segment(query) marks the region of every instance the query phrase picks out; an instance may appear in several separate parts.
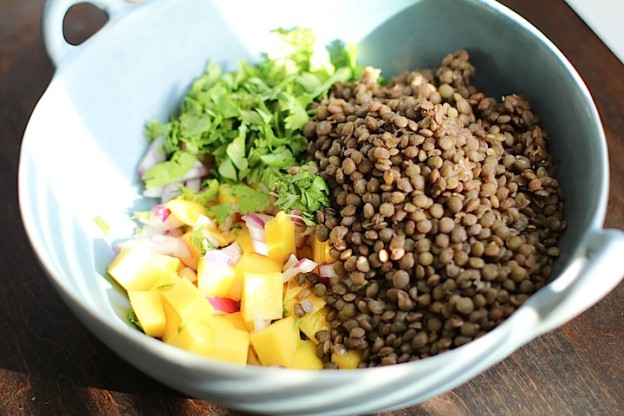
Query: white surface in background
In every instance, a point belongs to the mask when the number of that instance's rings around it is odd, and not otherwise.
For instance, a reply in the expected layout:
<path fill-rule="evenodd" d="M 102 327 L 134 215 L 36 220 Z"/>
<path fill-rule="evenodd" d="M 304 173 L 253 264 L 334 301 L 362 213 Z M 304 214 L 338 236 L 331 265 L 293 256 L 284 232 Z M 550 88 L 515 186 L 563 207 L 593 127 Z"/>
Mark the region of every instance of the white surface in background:
<path fill-rule="evenodd" d="M 623 63 L 624 61 L 624 0 L 565 0 L 587 24 L 602 40 Z"/>

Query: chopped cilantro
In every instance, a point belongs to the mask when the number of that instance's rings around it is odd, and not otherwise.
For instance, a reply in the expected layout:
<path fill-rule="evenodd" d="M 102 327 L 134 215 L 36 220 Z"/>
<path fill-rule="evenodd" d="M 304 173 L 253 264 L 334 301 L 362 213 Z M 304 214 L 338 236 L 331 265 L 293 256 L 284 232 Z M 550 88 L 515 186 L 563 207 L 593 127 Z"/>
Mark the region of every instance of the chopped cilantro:
<path fill-rule="evenodd" d="M 128 311 L 127 318 L 129 322 L 137 327 L 142 331 L 143 331 L 143 327 L 139 321 L 134 309 L 130 308 Z"/>
<path fill-rule="evenodd" d="M 275 189 L 274 194 L 278 199 L 274 203 L 284 211 L 295 210 L 302 212 L 304 221 L 309 224 L 314 224 L 314 213 L 322 207 L 329 205 L 329 189 L 326 183 L 320 176 L 315 173 L 316 167 L 311 164 L 300 166 L 294 173 L 279 173 L 275 176 L 267 178 L 269 189 Z"/>
<path fill-rule="evenodd" d="M 102 217 L 98 215 L 94 219 L 94 221 L 96 225 L 102 231 L 104 235 L 107 235 L 111 228 L 105 221 Z"/>
<path fill-rule="evenodd" d="M 229 216 L 235 213 L 235 210 L 231 203 L 221 203 L 208 207 L 207 211 L 208 215 L 212 218 L 218 223 L 223 224 Z"/>
<path fill-rule="evenodd" d="M 147 188 L 162 186 L 172 182 L 184 176 L 190 169 L 196 161 L 196 157 L 189 153 L 180 151 L 174 154 L 171 159 L 160 163 L 152 167 L 145 172 L 142 177 Z"/>
<path fill-rule="evenodd" d="M 310 103 L 324 96 L 335 82 L 353 80 L 359 71 L 355 63 L 355 49 L 338 41 L 330 44 L 323 55 L 315 49 L 316 38 L 311 30 L 303 28 L 279 29 L 273 31 L 282 41 L 285 51 L 280 55 L 261 54 L 259 63 L 239 62 L 237 70 L 225 72 L 214 62 L 209 63 L 204 74 L 196 80 L 182 102 L 178 115 L 173 117 L 166 124 L 155 119 L 146 126 L 146 134 L 151 140 L 161 135 L 164 139 L 163 149 L 168 153 L 168 159 L 149 169 L 143 176 L 147 187 L 161 186 L 180 179 L 196 161 L 209 157 L 213 177 L 220 183 L 237 184 L 242 182 L 253 187 L 261 183 L 278 196 L 278 205 L 283 208 L 297 209 L 307 213 L 308 220 L 313 219 L 313 210 L 329 203 L 327 187 L 322 178 L 302 168 L 301 175 L 288 175 L 287 169 L 304 163 L 307 141 L 301 131 L 314 111 Z M 264 209 L 270 204 L 269 196 L 244 185 L 237 189 L 238 209 L 241 214 Z M 232 205 L 217 204 L 210 207 L 209 211 L 219 221 L 231 215 Z M 197 198 L 183 190 L 183 198 Z M 211 190 L 207 195 L 196 197 L 202 199 L 213 194 Z"/>
<path fill-rule="evenodd" d="M 271 201 L 269 195 L 261 190 L 254 189 L 248 186 L 241 184 L 237 184 L 228 188 L 227 192 L 237 198 L 238 211 L 243 215 L 255 212 L 260 212 L 265 210 L 270 205 Z"/>
<path fill-rule="evenodd" d="M 219 183 L 216 179 L 212 179 L 205 182 L 203 187 L 201 191 L 197 192 L 182 185 L 179 185 L 180 189 L 182 193 L 177 198 L 190 201 L 199 203 L 203 205 L 207 205 L 208 204 L 217 198 L 219 191 Z"/>

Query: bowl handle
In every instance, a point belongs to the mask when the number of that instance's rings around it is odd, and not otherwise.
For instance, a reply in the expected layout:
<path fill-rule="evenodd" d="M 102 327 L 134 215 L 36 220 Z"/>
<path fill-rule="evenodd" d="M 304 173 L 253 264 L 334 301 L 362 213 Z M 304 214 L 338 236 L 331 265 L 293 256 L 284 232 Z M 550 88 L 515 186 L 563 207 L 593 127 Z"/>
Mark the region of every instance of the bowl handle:
<path fill-rule="evenodd" d="M 118 17 L 122 11 L 130 6 L 130 3 L 124 0 L 47 0 L 44 7 L 42 17 L 42 31 L 47 52 L 56 67 L 59 67 L 63 60 L 74 51 L 79 49 L 80 45 L 73 45 L 67 42 L 64 36 L 63 29 L 63 21 L 69 9 L 73 6 L 80 3 L 88 3 L 102 10 L 107 16 L 109 21 Z"/>
<path fill-rule="evenodd" d="M 617 230 L 601 230 L 587 235 L 585 247 L 585 252 L 568 267 L 562 275 L 545 287 L 533 301 L 538 320 L 537 329 L 533 336 L 541 335 L 560 326 L 585 311 L 598 302 L 616 287 L 624 277 L 624 232 Z"/>

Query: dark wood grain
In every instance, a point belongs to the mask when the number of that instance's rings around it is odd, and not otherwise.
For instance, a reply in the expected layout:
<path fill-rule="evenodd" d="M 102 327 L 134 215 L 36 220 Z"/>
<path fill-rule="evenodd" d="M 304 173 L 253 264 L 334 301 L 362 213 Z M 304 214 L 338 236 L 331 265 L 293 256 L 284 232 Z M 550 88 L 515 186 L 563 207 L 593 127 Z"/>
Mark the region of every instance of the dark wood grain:
<path fill-rule="evenodd" d="M 0 415 L 239 415 L 203 400 L 191 399 L 149 378 L 115 355 L 78 322 L 49 284 L 29 245 L 20 219 L 17 196 L 17 164 L 21 139 L 30 114 L 53 74 L 53 68 L 45 52 L 40 31 L 40 17 L 44 0 L 1 0 L 0 5 L 0 135 L 2 146 L 0 153 L 0 361 Z M 595 307 L 558 329 L 535 340 L 475 379 L 447 393 L 413 407 L 383 415 L 624 415 L 624 285 L 620 285 Z M 624 66 L 562 0 L 531 1 L 505 0 L 506 4 L 532 22 L 552 40 L 570 60 L 587 84 L 596 102 L 605 127 L 610 153 L 611 184 L 606 226 L 624 230 Z M 66 27 L 68 39 L 78 42 L 88 36 L 104 23 L 104 16 L 87 7 L 78 7 L 72 11 Z"/>

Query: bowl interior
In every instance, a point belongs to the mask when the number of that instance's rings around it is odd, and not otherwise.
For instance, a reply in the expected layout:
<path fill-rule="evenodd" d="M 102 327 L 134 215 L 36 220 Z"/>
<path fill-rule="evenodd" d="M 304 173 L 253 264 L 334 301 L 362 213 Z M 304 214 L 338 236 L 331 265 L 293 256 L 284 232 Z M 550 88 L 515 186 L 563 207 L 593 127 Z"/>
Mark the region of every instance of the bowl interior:
<path fill-rule="evenodd" d="M 605 142 L 596 111 L 585 87 L 567 62 L 542 35 L 494 2 L 470 0 L 415 0 L 396 2 L 350 0 L 338 2 L 318 0 L 308 12 L 301 14 L 298 3 L 282 0 L 263 2 L 184 0 L 176 2 L 154 0 L 128 8 L 122 17 L 113 15 L 105 28 L 64 60 L 34 113 L 25 134 L 20 163 L 20 201 L 26 229 L 38 255 L 56 285 L 91 314 L 116 327 L 125 328 L 128 303 L 121 290 L 106 278 L 106 266 L 114 255 L 112 244 L 131 235 L 136 225 L 129 219 L 133 211 L 147 208 L 155 202 L 142 198 L 136 167 L 147 145 L 142 130 L 147 121 L 155 117 L 165 120 L 175 110 L 193 79 L 201 74 L 210 58 L 230 69 L 242 58 L 253 60 L 271 47 L 269 30 L 279 27 L 306 26 L 314 30 L 322 46 L 337 38 L 358 44 L 360 62 L 380 67 L 387 78 L 401 70 L 436 66 L 448 52 L 467 48 L 477 69 L 476 86 L 495 97 L 515 92 L 527 97 L 552 138 L 550 150 L 558 161 L 556 174 L 566 194 L 565 217 L 569 226 L 561 240 L 562 256 L 557 267 L 563 268 L 578 249 L 585 232 L 602 224 L 606 202 L 607 166 Z M 96 224 L 99 218 L 111 227 L 106 234 Z"/>

